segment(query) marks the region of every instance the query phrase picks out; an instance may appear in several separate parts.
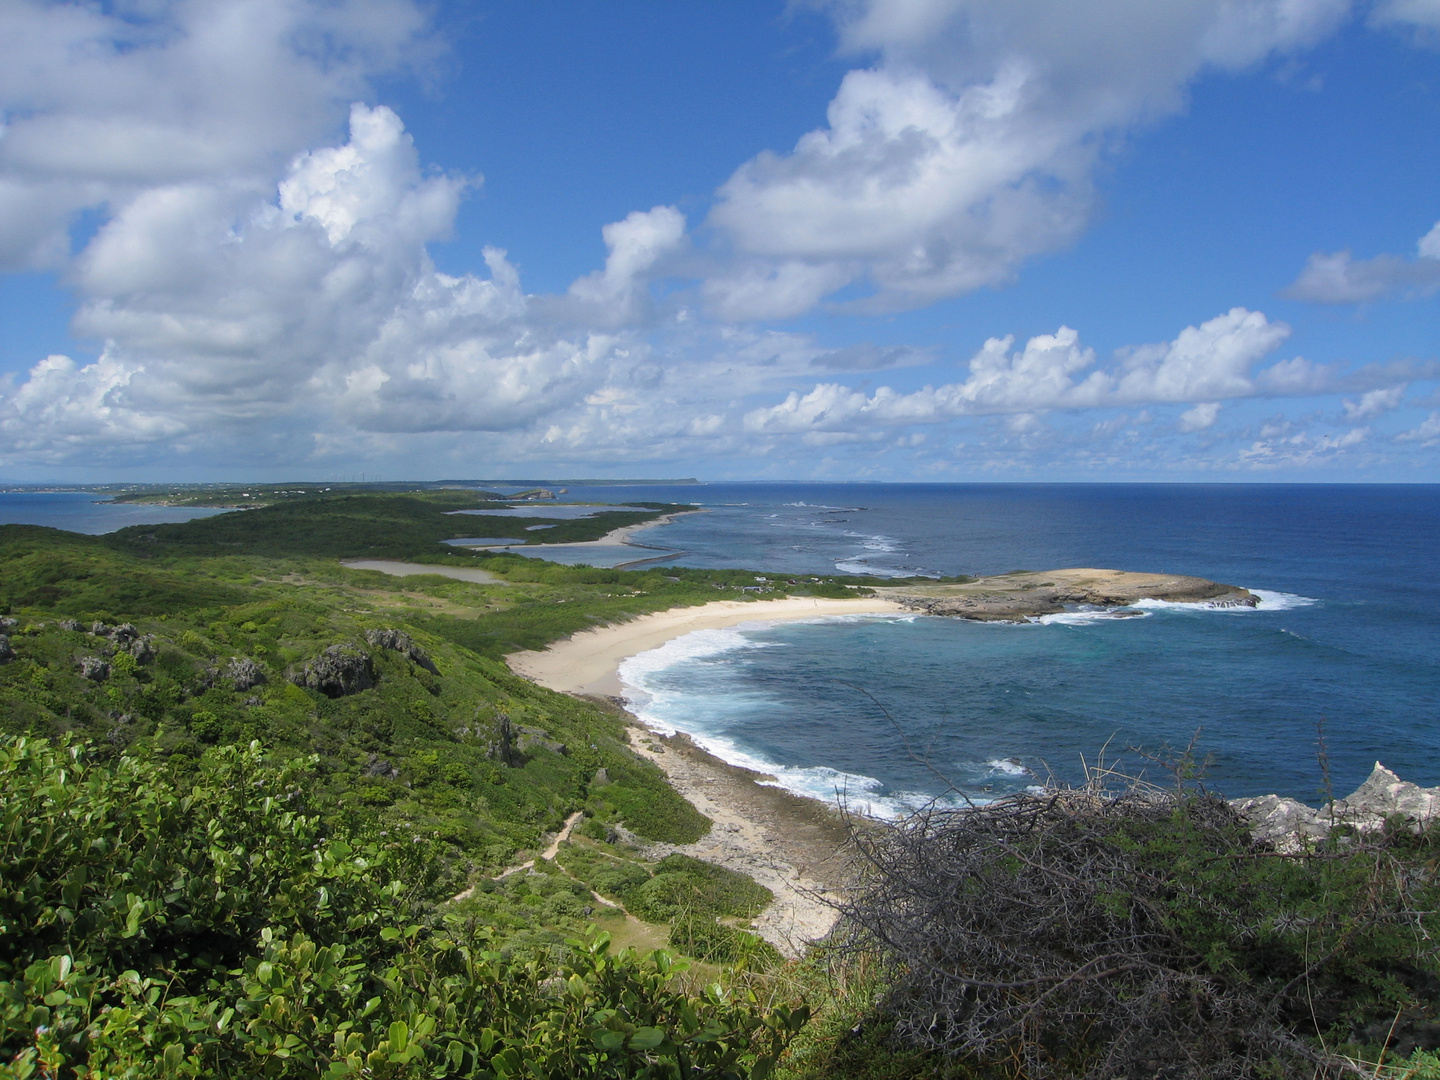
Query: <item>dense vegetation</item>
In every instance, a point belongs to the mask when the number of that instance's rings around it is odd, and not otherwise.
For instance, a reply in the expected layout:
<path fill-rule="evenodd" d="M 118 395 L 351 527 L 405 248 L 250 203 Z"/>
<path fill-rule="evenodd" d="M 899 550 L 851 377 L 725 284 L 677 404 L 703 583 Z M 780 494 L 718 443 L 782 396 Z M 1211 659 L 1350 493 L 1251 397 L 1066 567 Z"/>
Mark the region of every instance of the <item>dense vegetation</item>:
<path fill-rule="evenodd" d="M 1292 852 L 1258 842 L 1230 803 L 1191 783 L 1160 789 L 1110 776 L 1083 789 L 1024 793 L 961 811 L 933 808 L 890 828 L 857 833 L 864 882 L 845 907 L 845 940 L 837 944 L 851 981 L 817 1031 L 796 1056 L 797 1077 L 1020 1076 L 1038 1078 L 1440 1076 L 1440 941 L 1440 826 L 1418 833 L 1398 819 L 1376 834 L 1339 825 L 1327 840 Z"/>
<path fill-rule="evenodd" d="M 92 764 L 79 742 L 8 738 L 0 744 L 0 864 L 6 869 L 0 923 L 0 1077 L 194 1077 L 729 1077 L 762 1075 L 806 1018 L 805 1010 L 763 1006 L 750 994 L 688 985 L 666 953 L 611 955 L 607 936 L 592 934 L 546 962 L 499 952 L 493 931 L 461 913 L 438 913 L 424 902 L 434 865 L 428 843 L 367 833 L 308 811 L 309 768 L 266 766 L 258 749 L 216 748 L 190 763 L 147 752 Z"/>
<path fill-rule="evenodd" d="M 621 713 L 520 680 L 494 658 L 522 644 L 540 645 L 593 621 L 709 599 L 738 575 L 649 575 L 548 566 L 513 557 L 485 560 L 498 573 L 494 584 L 349 571 L 327 556 L 346 534 L 369 537 L 452 504 L 397 495 L 320 500 L 311 532 L 297 506 L 262 509 L 156 530 L 87 537 L 27 526 L 0 528 L 0 726 L 10 767 L 0 797 L 7 847 L 0 865 L 0 995 L 7 1003 L 0 1054 L 48 1075 L 286 1075 L 504 1075 L 538 1067 L 543 1075 L 746 1075 L 787 1040 L 798 1020 L 732 991 L 707 990 L 662 953 L 643 960 L 600 943 L 663 945 L 719 963 L 773 964 L 777 957 L 742 926 L 767 898 L 752 881 L 704 863 L 646 855 L 644 841 L 693 842 L 710 825 L 626 744 Z M 603 851 L 649 887 L 630 896 L 640 920 L 557 863 L 534 857 L 544 837 L 576 812 L 584 817 L 562 854 Z M 416 533 L 385 553 L 478 565 Z M 489 622 L 483 656 L 463 644 Z"/>

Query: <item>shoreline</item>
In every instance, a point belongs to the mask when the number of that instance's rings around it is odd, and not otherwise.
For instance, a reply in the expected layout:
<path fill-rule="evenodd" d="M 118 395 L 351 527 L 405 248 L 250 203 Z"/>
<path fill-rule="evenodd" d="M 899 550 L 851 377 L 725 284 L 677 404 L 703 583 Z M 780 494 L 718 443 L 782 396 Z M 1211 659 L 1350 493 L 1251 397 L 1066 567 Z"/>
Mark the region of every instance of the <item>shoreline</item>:
<path fill-rule="evenodd" d="M 751 922 L 754 930 L 787 957 L 799 957 L 810 944 L 828 935 L 838 919 L 837 905 L 852 877 L 845 849 L 850 831 L 840 812 L 829 805 L 763 782 L 770 777 L 730 764 L 704 750 L 683 733 L 667 735 L 651 730 L 632 717 L 626 731 L 631 750 L 660 768 L 674 789 L 713 822 L 710 832 L 693 844 L 679 845 L 637 840 L 647 857 L 660 858 L 675 851 L 746 874 L 772 891 L 775 900 Z"/>
<path fill-rule="evenodd" d="M 698 630 L 730 627 L 753 621 L 782 621 L 851 614 L 912 614 L 899 603 L 882 597 L 845 599 L 788 597 L 775 600 L 739 601 L 722 600 L 691 607 L 672 608 L 619 623 L 580 632 L 540 650 L 511 653 L 504 658 L 512 671 L 554 691 L 615 699 L 621 697 L 622 689 L 618 676 L 619 665 L 628 658 L 655 649 L 673 639 Z"/>
<path fill-rule="evenodd" d="M 596 540 L 530 544 L 520 540 L 512 544 L 452 545 L 468 551 L 504 552 L 525 555 L 527 546 L 532 549 L 548 547 L 563 548 L 567 550 L 634 548 L 665 553 L 659 556 L 645 557 L 613 565 L 612 569 L 628 569 L 650 561 L 664 561 L 682 554 L 680 550 L 638 543 L 630 538 L 638 532 L 668 524 L 680 516 L 709 512 L 700 506 L 693 509 L 671 512 L 648 521 L 619 527 L 608 532 Z M 526 556 L 540 558 L 544 556 Z"/>
<path fill-rule="evenodd" d="M 828 803 L 795 794 L 774 784 L 773 777 L 734 765 L 704 750 L 685 733 L 664 734 L 648 727 L 620 704 L 619 663 L 695 630 L 733 626 L 748 622 L 790 620 L 849 614 L 906 614 L 902 605 L 880 598 L 831 599 L 790 597 L 771 601 L 716 601 L 695 607 L 674 608 L 610 626 L 580 632 L 541 651 L 518 652 L 504 657 L 511 670 L 555 691 L 596 698 L 627 716 L 626 736 L 633 753 L 659 767 L 673 788 L 713 823 L 710 832 L 693 844 L 643 843 L 643 849 L 650 858 L 679 852 L 746 874 L 772 891 L 775 899 L 753 922 L 754 930 L 787 957 L 800 957 L 808 945 L 829 933 L 839 916 L 835 905 L 850 877 L 844 849 L 850 832 L 842 815 Z"/>

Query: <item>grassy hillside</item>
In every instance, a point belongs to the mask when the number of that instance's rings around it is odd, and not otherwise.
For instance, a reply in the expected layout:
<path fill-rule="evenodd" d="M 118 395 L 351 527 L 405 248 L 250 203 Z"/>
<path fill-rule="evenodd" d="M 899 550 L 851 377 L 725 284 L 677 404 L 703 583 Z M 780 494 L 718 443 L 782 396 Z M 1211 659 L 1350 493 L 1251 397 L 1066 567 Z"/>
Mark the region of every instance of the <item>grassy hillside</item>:
<path fill-rule="evenodd" d="M 627 747 L 618 711 L 547 691 L 513 675 L 496 657 L 518 644 L 540 645 L 581 625 L 713 597 L 738 575 L 639 575 L 544 566 L 513 557 L 484 560 L 509 582 L 482 586 L 436 576 L 402 579 L 341 568 L 336 555 L 383 555 L 480 563 L 437 544 L 453 527 L 444 512 L 475 500 L 443 494 L 326 498 L 93 538 L 33 527 L 0 527 L 0 758 L 9 763 L 0 808 L 6 826 L 0 911 L 0 1060 L 0 1077 L 105 1075 L 500 1076 L 542 1067 L 545 1075 L 649 1075 L 744 1076 L 793 1035 L 789 1013 L 704 993 L 666 959 L 612 958 L 602 937 L 567 945 L 593 921 L 638 944 L 664 944 L 719 962 L 776 960 L 742 925 L 764 901 L 753 882 L 703 863 L 647 860 L 638 841 L 691 842 L 711 825 Z M 502 877 L 575 813 L 583 815 L 562 861 Z M 627 894 L 591 893 L 588 856 L 626 866 Z M 569 1005 L 546 990 L 556 973 L 585 993 Z"/>
<path fill-rule="evenodd" d="M 373 493 L 311 496 L 261 505 L 253 509 L 175 524 L 133 526 L 108 535 L 105 542 L 116 549 L 142 556 L 177 554 L 202 555 L 318 556 L 336 558 L 426 558 L 464 556 L 443 541 L 475 536 L 511 538 L 529 543 L 593 540 L 620 526 L 638 524 L 686 507 L 653 504 L 598 513 L 593 517 L 564 521 L 541 517 L 456 514 L 460 510 L 498 509 L 506 505 L 483 501 L 475 492 L 439 491 L 398 494 Z M 547 526 L 542 535 L 528 530 L 535 525 Z"/>

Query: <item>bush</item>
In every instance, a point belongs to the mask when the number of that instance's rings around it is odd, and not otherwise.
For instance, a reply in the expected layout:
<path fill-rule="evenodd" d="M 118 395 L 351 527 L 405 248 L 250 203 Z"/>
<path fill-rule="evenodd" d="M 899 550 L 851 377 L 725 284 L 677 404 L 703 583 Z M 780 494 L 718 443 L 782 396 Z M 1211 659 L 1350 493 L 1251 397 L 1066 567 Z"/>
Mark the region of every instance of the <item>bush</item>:
<path fill-rule="evenodd" d="M 1224 800 L 1197 788 L 1162 791 L 1136 785 L 1116 791 L 1094 788 L 1018 795 L 964 811 L 931 810 L 889 828 L 857 831 L 854 842 L 868 865 L 868 881 L 844 912 L 851 948 L 877 951 L 889 963 L 891 986 L 881 1011 L 902 1041 L 983 1067 L 1005 1062 L 1025 1076 L 1328 1076 L 1346 1066 L 1340 1052 L 1376 1054 L 1387 1042 L 1391 1058 L 1435 1042 L 1434 1016 L 1440 1004 L 1440 884 L 1435 873 L 1440 837 L 1399 832 L 1366 841 L 1340 835 L 1310 852 L 1287 856 L 1254 841 L 1246 824 Z"/>
<path fill-rule="evenodd" d="M 420 901 L 431 854 L 428 843 L 373 843 L 343 821 L 326 825 L 303 811 L 306 770 L 268 767 L 257 748 L 212 750 L 184 767 L 126 755 L 109 767 L 92 763 L 82 742 L 0 739 L 0 859 L 6 885 L 0 897 L 0 1046 L 0 1077 L 330 1077 L 651 1077 L 740 1078 L 765 1072 L 808 1016 L 804 1009 L 765 1008 L 747 993 L 686 992 L 674 976 L 683 969 L 663 953 L 611 955 L 605 934 L 574 941 L 557 957 L 525 961 L 503 957 L 488 927 L 427 911 Z M 565 905 L 574 892 L 558 881 L 542 904 Z"/>

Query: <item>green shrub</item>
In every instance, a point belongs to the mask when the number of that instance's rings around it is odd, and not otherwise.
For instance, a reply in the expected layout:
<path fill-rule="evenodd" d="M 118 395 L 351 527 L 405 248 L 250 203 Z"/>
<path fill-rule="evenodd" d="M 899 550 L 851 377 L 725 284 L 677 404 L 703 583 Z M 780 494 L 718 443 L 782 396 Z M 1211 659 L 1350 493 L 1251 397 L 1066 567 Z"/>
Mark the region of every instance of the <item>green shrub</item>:
<path fill-rule="evenodd" d="M 570 942 L 558 956 L 524 960 L 502 956 L 491 931 L 468 917 L 431 914 L 420 901 L 431 853 L 426 843 L 367 841 L 356 822 L 340 828 L 303 812 L 306 770 L 268 767 L 257 749 L 214 748 L 187 770 L 142 756 L 122 756 L 112 766 L 96 763 L 79 741 L 0 739 L 0 865 L 6 869 L 0 904 L 0 1054 L 5 1080 L 33 1077 L 383 1077 L 686 1077 L 733 1080 L 765 1073 L 809 1014 L 802 1008 L 764 1007 L 747 991 L 686 991 L 666 953 L 611 955 L 605 934 Z M 544 873 L 534 877 L 540 911 L 579 902 L 572 882 Z M 507 882 L 501 888 L 531 891 L 526 881 Z"/>

